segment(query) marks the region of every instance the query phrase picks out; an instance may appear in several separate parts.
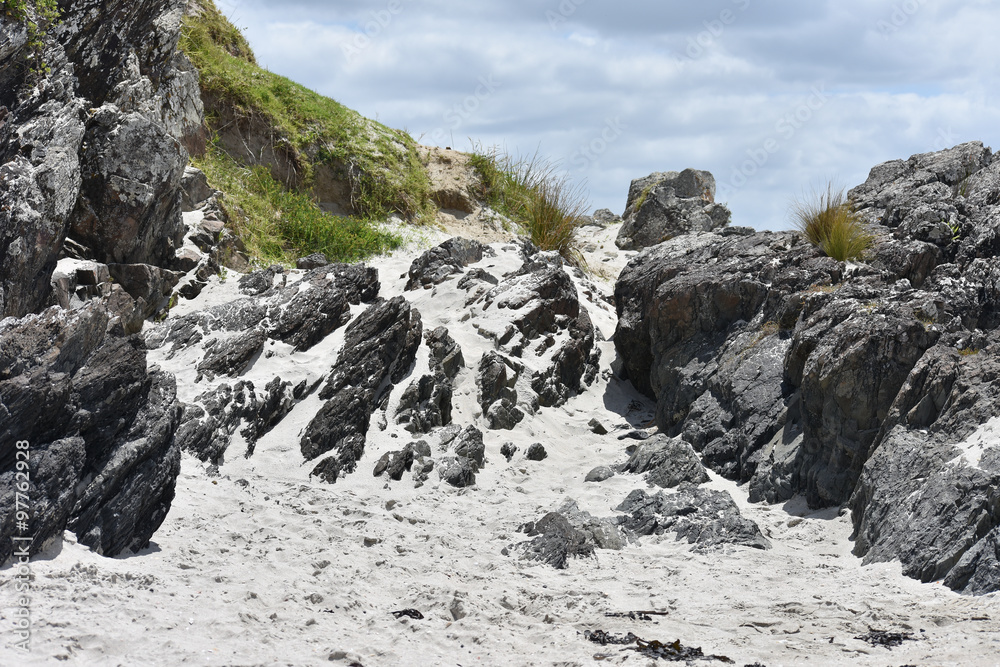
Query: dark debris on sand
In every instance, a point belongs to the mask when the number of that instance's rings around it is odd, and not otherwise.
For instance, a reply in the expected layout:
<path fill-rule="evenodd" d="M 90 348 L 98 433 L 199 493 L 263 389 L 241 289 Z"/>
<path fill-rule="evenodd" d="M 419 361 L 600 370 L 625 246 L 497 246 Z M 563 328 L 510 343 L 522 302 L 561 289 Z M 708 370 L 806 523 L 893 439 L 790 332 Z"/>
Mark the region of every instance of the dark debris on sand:
<path fill-rule="evenodd" d="M 899 646 L 905 641 L 913 641 L 918 639 L 911 632 L 891 632 L 869 628 L 868 633 L 854 637 L 855 639 L 860 640 L 875 646 L 883 646 L 888 649 Z"/>
<path fill-rule="evenodd" d="M 592 632 L 587 630 L 583 635 L 590 641 L 604 646 L 611 645 L 618 645 L 627 646 L 629 650 L 633 650 L 646 657 L 676 662 L 695 660 L 719 661 L 728 664 L 736 664 L 733 660 L 725 656 L 717 655 L 705 655 L 701 648 L 684 646 L 679 640 L 669 643 L 665 643 L 655 640 L 649 641 L 638 637 L 632 633 L 622 636 L 598 630 Z"/>

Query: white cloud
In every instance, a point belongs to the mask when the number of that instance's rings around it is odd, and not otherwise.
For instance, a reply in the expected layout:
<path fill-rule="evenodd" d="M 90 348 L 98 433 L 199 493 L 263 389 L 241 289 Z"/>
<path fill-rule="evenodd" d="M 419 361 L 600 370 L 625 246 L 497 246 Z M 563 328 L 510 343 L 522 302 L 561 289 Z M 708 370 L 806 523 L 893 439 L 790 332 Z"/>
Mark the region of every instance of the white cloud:
<path fill-rule="evenodd" d="M 734 211 L 734 223 L 762 228 L 786 228 L 788 201 L 829 178 L 853 187 L 876 163 L 973 139 L 989 144 L 998 120 L 996 63 L 1000 17 L 989 1 L 913 0 L 824 2 L 727 0 L 692 3 L 679 0 L 643 0 L 613 4 L 587 0 L 515 1 L 504 3 L 471 3 L 454 0 L 360 2 L 221 0 L 219 5 L 244 28 L 262 64 L 426 142 L 468 148 L 470 139 L 561 160 L 571 177 L 587 184 L 594 206 L 622 211 L 630 179 L 656 171 L 694 167 L 712 170 L 720 184 L 720 196 Z"/>

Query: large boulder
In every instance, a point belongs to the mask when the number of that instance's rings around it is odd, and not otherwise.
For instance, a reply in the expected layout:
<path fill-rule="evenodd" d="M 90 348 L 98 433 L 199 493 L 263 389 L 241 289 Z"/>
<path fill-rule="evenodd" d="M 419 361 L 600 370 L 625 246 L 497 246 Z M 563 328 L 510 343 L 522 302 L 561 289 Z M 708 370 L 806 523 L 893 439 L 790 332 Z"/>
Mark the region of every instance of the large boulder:
<path fill-rule="evenodd" d="M 13 536 L 30 536 L 29 551 L 34 555 L 68 529 L 76 533 L 80 542 L 107 556 L 143 549 L 164 519 L 172 501 L 180 463 L 180 448 L 173 438 L 182 414 L 173 377 L 147 364 L 146 353 L 139 340 L 107 334 L 112 318 L 101 301 L 94 300 L 77 310 L 66 312 L 57 307 L 19 320 L 9 319 L 0 324 L 0 514 L 0 564 L 10 559 Z M 17 522 L 15 490 L 30 498 L 32 511 L 26 527 Z M 17 466 L 18 460 L 29 464 L 26 472 Z M 20 489 L 16 476 L 28 486 Z"/>
<path fill-rule="evenodd" d="M 616 240 L 618 247 L 624 250 L 636 250 L 655 245 L 679 235 L 699 231 L 712 231 L 728 226 L 732 215 L 726 206 L 715 203 L 715 180 L 710 172 L 690 169 L 680 172 L 658 172 L 632 182 L 630 187 L 624 221 Z"/>

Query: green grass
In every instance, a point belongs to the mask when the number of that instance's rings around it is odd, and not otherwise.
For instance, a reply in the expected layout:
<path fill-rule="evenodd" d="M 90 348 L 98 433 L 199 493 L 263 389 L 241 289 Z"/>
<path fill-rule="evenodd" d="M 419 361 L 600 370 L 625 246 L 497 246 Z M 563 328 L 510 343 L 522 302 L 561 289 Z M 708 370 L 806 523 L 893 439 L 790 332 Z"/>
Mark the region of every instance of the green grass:
<path fill-rule="evenodd" d="M 351 262 L 399 247 L 402 240 L 397 236 L 380 231 L 370 221 L 354 218 L 345 218 L 325 213 L 309 195 L 288 190 L 279 183 L 265 166 L 247 167 L 237 162 L 213 144 L 203 157 L 193 159 L 193 164 L 204 172 L 212 185 L 226 194 L 222 202 L 229 216 L 233 231 L 244 243 L 249 254 L 263 264 L 279 263 L 291 264 L 296 258 L 321 251 L 332 261 Z"/>
<path fill-rule="evenodd" d="M 479 178 L 479 197 L 491 207 L 507 216 L 520 226 L 539 249 L 558 252 L 566 260 L 578 266 L 583 266 L 583 258 L 575 243 L 575 230 L 579 227 L 586 212 L 586 200 L 582 191 L 572 187 L 566 179 L 557 175 L 553 164 L 540 158 L 537 153 L 530 158 L 514 157 L 496 148 L 484 149 L 481 145 L 475 144 L 469 162 Z"/>
<path fill-rule="evenodd" d="M 859 215 L 845 196 L 843 190 L 836 191 L 829 185 L 826 194 L 815 195 L 809 200 L 796 203 L 793 209 L 794 224 L 806 239 L 828 256 L 839 261 L 858 260 L 864 259 L 874 243 L 874 237 Z"/>
<path fill-rule="evenodd" d="M 44 53 L 48 32 L 60 22 L 61 13 L 56 0 L 0 0 L 0 14 L 10 20 L 26 24 L 28 34 L 29 70 L 34 76 L 43 76 L 49 73 L 50 67 L 44 59 Z"/>
<path fill-rule="evenodd" d="M 293 153 L 300 171 L 300 190 L 312 187 L 315 165 L 326 162 L 337 173 L 344 173 L 351 182 L 353 208 L 356 214 L 366 219 L 382 219 L 394 213 L 419 222 L 433 215 L 429 178 L 417 152 L 416 143 L 406 133 L 385 127 L 330 99 L 322 96 L 290 80 L 258 67 L 246 39 L 218 10 L 210 0 L 198 0 L 201 10 L 199 15 L 185 18 L 180 45 L 199 71 L 203 97 L 226 106 L 239 117 L 264 119 L 274 130 L 274 141 Z M 215 120 L 209 108 L 209 125 Z"/>

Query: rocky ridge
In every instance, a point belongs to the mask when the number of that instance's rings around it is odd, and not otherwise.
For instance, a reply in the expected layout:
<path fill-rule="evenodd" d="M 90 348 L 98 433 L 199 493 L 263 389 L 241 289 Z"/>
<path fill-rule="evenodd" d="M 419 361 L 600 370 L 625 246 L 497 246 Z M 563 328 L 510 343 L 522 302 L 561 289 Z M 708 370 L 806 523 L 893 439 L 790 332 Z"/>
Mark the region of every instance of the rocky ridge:
<path fill-rule="evenodd" d="M 615 290 L 619 319 L 615 340 L 626 374 L 638 389 L 657 399 L 657 426 L 691 444 L 710 469 L 749 485 L 751 501 L 781 502 L 803 492 L 812 507 L 849 505 L 856 527 L 856 554 L 869 562 L 900 559 L 908 575 L 978 595 L 997 590 L 996 580 L 987 583 L 996 567 L 997 444 L 986 436 L 995 413 L 993 361 L 997 322 L 998 161 L 980 142 L 879 165 L 849 196 L 879 237 L 869 261 L 844 264 L 824 256 L 793 232 L 748 234 L 741 230 L 692 233 L 646 249 L 623 271 Z"/>

